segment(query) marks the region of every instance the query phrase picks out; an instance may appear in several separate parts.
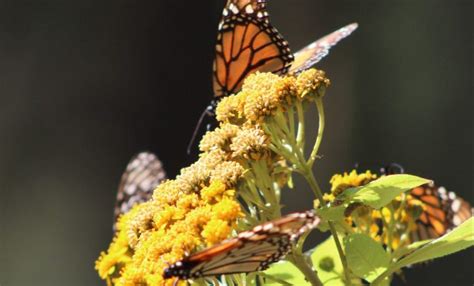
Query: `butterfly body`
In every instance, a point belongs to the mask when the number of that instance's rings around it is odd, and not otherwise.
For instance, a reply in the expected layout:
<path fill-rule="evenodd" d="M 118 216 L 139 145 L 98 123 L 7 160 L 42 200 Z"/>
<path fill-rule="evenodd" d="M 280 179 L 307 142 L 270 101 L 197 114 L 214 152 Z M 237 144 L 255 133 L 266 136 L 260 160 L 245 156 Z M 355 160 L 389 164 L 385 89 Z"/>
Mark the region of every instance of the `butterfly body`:
<path fill-rule="evenodd" d="M 257 226 L 249 231 L 241 232 L 237 237 L 226 240 L 219 244 L 196 253 L 169 266 L 164 272 L 163 277 L 166 278 L 177 277 L 181 279 L 189 279 L 226 274 L 254 272 L 266 269 L 270 264 L 278 261 L 284 257 L 292 248 L 292 243 L 301 235 L 307 231 L 317 226 L 319 219 L 312 211 L 291 214 L 283 217 Z"/>

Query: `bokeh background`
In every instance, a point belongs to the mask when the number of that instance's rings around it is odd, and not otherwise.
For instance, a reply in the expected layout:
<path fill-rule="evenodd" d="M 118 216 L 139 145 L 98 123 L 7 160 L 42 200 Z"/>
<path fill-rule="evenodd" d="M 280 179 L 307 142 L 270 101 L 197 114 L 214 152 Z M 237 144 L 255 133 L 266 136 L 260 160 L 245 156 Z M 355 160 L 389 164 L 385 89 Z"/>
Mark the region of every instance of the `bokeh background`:
<path fill-rule="evenodd" d="M 224 1 L 128 0 L 102 1 L 62 1 L 56 0 L 0 1 L 0 285 L 103 285 L 93 268 L 96 257 L 110 243 L 113 204 L 120 175 L 131 156 L 142 149 L 158 153 L 171 177 L 195 159 L 184 152 L 198 117 L 211 98 L 211 68 L 216 28 Z M 314 170 L 325 188 L 332 173 L 353 169 L 356 164 L 374 168 L 390 162 L 399 162 L 411 173 L 433 179 L 472 202 L 473 181 L 472 176 L 472 1 L 344 0 L 274 0 L 269 3 L 271 19 L 295 50 L 323 35 L 353 21 L 360 23 L 359 30 L 335 48 L 317 67 L 326 70 L 333 83 L 326 96 L 327 131 L 322 148 L 323 157 Z M 471 285 L 474 281 L 472 270 L 473 254 L 471 250 L 433 262 L 427 267 L 416 267 L 406 271 L 406 285 Z M 302 182 L 297 182 L 297 190 L 284 193 L 286 212 L 310 207 L 310 193 Z"/>

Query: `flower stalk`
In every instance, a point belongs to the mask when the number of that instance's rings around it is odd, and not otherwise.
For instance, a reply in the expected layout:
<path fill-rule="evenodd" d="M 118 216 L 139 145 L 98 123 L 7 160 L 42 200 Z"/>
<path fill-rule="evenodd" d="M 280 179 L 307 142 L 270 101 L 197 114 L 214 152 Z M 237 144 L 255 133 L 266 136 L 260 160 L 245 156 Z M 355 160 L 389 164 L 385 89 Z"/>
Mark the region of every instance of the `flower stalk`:
<path fill-rule="evenodd" d="M 314 163 L 318 156 L 318 152 L 323 138 L 323 136 L 325 125 L 325 115 L 323 102 L 321 97 L 320 97 L 315 100 L 319 118 L 319 124 L 318 131 L 315 143 L 309 159 L 308 162 L 308 166 L 311 168 L 314 164 Z"/>
<path fill-rule="evenodd" d="M 328 223 L 331 234 L 333 237 L 343 268 L 346 285 L 351 285 L 351 278 L 347 261 L 337 232 L 334 226 L 334 222 L 329 221 Z M 308 163 L 304 176 L 308 182 L 311 188 L 316 195 L 317 199 L 322 202 L 324 201 L 323 197 L 322 192 L 313 174 L 310 170 Z"/>
<path fill-rule="evenodd" d="M 288 255 L 287 260 L 289 261 L 299 269 L 304 275 L 307 281 L 313 286 L 322 286 L 323 284 L 319 278 L 317 274 L 317 272 L 311 265 L 308 261 L 308 258 L 303 255 L 298 249 L 293 248 L 293 251 Z"/>

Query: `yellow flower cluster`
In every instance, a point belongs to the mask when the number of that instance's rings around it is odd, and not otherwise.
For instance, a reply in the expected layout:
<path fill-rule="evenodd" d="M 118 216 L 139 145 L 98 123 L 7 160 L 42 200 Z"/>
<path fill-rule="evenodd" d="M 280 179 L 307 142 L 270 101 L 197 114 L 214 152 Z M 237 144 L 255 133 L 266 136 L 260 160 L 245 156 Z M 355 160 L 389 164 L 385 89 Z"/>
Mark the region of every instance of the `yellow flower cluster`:
<path fill-rule="evenodd" d="M 395 199 L 388 205 L 379 210 L 375 210 L 357 203 L 350 205 L 346 211 L 347 221 L 357 231 L 370 234 L 372 238 L 386 245 L 390 245 L 391 249 L 396 249 L 401 246 L 410 243 L 410 232 L 416 230 L 416 226 L 415 221 L 419 216 L 423 208 L 422 203 L 414 198 L 409 194 L 402 194 Z M 333 202 L 337 196 L 345 190 L 349 188 L 362 186 L 376 179 L 377 175 L 373 174 L 369 171 L 362 173 L 358 173 L 354 170 L 349 173 L 340 174 L 336 174 L 330 179 L 331 187 L 331 193 L 324 195 L 325 200 L 329 202 Z"/>
<path fill-rule="evenodd" d="M 247 219 L 258 214 L 262 221 L 277 218 L 280 213 L 280 189 L 288 182 L 290 170 L 287 163 L 288 158 L 296 157 L 296 133 L 294 125 L 294 115 L 297 108 L 303 109 L 301 105 L 324 95 L 325 88 L 330 84 L 323 71 L 310 69 L 297 76 L 290 76 L 280 77 L 271 73 L 255 73 L 247 77 L 242 87 L 242 91 L 234 96 L 223 98 L 216 109 L 216 117 L 220 124 L 217 129 L 206 134 L 200 144 L 200 150 L 204 152 L 214 151 L 223 153 L 225 158 L 239 163 L 247 170 L 245 183 L 240 186 L 239 193 L 250 212 Z M 298 152 L 305 153 L 299 149 Z"/>
<path fill-rule="evenodd" d="M 241 92 L 235 96 L 225 97 L 216 108 L 216 117 L 220 122 L 241 125 L 247 122 L 261 122 L 267 117 L 274 115 L 278 110 L 284 111 L 296 101 L 302 102 L 314 100 L 315 98 L 323 95 L 326 87 L 331 83 L 325 76 L 324 71 L 313 69 L 302 72 L 298 77 L 292 76 L 280 77 L 271 73 L 255 73 L 251 75 L 245 80 Z"/>
<path fill-rule="evenodd" d="M 242 174 L 242 169 L 235 166 L 229 166 L 228 162 L 217 163 L 215 170 L 206 170 L 205 163 L 210 163 L 204 155 L 198 162 L 187 169 L 183 170 L 181 175 L 175 180 L 165 182 L 155 190 L 153 200 L 136 206 L 128 213 L 120 218 L 117 234 L 106 253 L 102 253 L 96 263 L 96 268 L 101 278 L 106 279 L 110 285 L 172 285 L 173 281 L 165 281 L 162 277 L 163 270 L 170 264 L 175 262 L 193 251 L 219 242 L 230 236 L 238 218 L 242 216 L 241 208 L 236 198 L 236 194 L 233 187 Z M 205 175 L 198 172 L 210 173 L 209 178 L 203 181 L 196 179 Z M 195 172 L 191 175 L 191 169 Z"/>
<path fill-rule="evenodd" d="M 107 280 L 107 284 L 111 285 L 113 281 L 119 277 L 122 267 L 130 262 L 132 258 L 132 252 L 130 251 L 127 233 L 122 231 L 117 234 L 114 238 L 107 251 L 101 253 L 99 258 L 96 262 L 95 268 L 98 272 L 99 276 L 103 279 Z M 122 217 L 119 221 L 117 225 L 118 228 L 124 228 L 130 216 L 133 216 L 133 214 L 136 209 L 134 209 Z"/>
<path fill-rule="evenodd" d="M 154 192 L 152 200 L 134 207 L 131 211 L 119 219 L 116 236 L 106 252 L 102 252 L 96 263 L 96 268 L 101 278 L 105 280 L 111 285 L 171 285 L 176 281 L 163 279 L 162 274 L 166 267 L 193 252 L 219 242 L 233 234 L 237 227 L 237 219 L 246 217 L 238 226 L 244 229 L 257 223 L 279 217 L 281 207 L 279 201 L 280 188 L 287 182 L 289 172 L 285 159 L 272 148 L 272 139 L 274 135 L 267 132 L 272 123 L 271 117 L 284 113 L 294 103 L 300 104 L 321 96 L 329 82 L 322 71 L 309 70 L 298 76 L 280 77 L 270 73 L 257 73 L 250 76 L 245 80 L 242 91 L 237 95 L 224 98 L 217 107 L 217 118 L 220 124 L 215 130 L 206 133 L 200 143 L 201 154 L 197 162 L 182 170 L 175 180 L 163 182 Z M 288 124 L 289 120 L 280 119 L 278 123 Z M 238 195 L 244 205 L 239 204 Z"/>
<path fill-rule="evenodd" d="M 336 174 L 330 179 L 331 189 L 331 194 L 325 194 L 324 197 L 325 201 L 331 202 L 340 194 L 345 190 L 349 188 L 361 186 L 366 184 L 376 179 L 377 175 L 373 174 L 368 170 L 364 173 L 359 173 L 355 170 L 353 170 L 349 173 L 345 172 L 344 174 Z"/>

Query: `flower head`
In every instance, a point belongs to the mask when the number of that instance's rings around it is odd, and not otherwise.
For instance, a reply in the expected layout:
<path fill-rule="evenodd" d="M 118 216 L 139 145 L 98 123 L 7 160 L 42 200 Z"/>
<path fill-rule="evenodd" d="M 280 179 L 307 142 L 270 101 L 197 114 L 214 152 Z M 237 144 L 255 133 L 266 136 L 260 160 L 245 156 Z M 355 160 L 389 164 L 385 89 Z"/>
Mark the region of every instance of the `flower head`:
<path fill-rule="evenodd" d="M 329 86 L 330 82 L 325 76 L 325 72 L 320 70 L 310 69 L 302 73 L 298 77 L 296 81 L 297 94 L 301 100 L 318 96 L 322 96 L 324 93 L 324 89 Z"/>
<path fill-rule="evenodd" d="M 243 176 L 244 168 L 240 164 L 234 161 L 226 161 L 216 166 L 212 171 L 210 180 L 211 184 L 217 181 L 222 182 L 226 182 L 227 187 L 231 188 L 236 186 L 239 179 Z"/>
<path fill-rule="evenodd" d="M 349 173 L 345 172 L 344 174 L 334 174 L 330 181 L 331 185 L 331 193 L 333 198 L 338 196 L 340 194 L 345 190 L 352 187 L 356 187 L 364 185 L 376 179 L 377 175 L 373 174 L 369 171 L 360 174 L 355 170 L 353 170 Z"/>
<path fill-rule="evenodd" d="M 230 96 L 222 98 L 216 108 L 216 118 L 219 122 L 240 125 L 245 122 L 245 119 L 243 113 L 245 103 L 245 99 L 247 94 L 241 91 L 238 95 Z"/>
<path fill-rule="evenodd" d="M 204 136 L 200 142 L 200 150 L 203 152 L 209 152 L 216 149 L 225 151 L 229 151 L 230 145 L 233 138 L 235 137 L 239 130 L 239 127 L 236 125 L 228 123 L 222 123 L 221 126 L 212 131 L 207 132 Z"/>
<path fill-rule="evenodd" d="M 305 100 L 317 96 L 323 96 L 324 90 L 330 83 L 323 71 L 311 69 L 302 72 L 298 77 L 290 76 L 280 77 L 271 73 L 263 73 L 257 72 L 248 76 L 244 82 L 242 87 L 242 91 L 236 95 L 223 98 L 216 108 L 216 117 L 219 122 L 224 123 L 231 123 L 237 125 L 241 125 L 248 121 L 255 122 L 261 122 L 267 117 L 274 115 L 277 110 L 285 110 L 291 104 L 293 100 Z"/>
<path fill-rule="evenodd" d="M 258 160 L 267 156 L 269 151 L 268 149 L 269 139 L 265 132 L 257 126 L 250 126 L 252 127 L 241 129 L 240 131 L 235 138 L 234 138 L 230 147 L 232 151 L 232 157 L 238 159 L 240 158 L 246 160 L 252 159 L 253 160 Z"/>
<path fill-rule="evenodd" d="M 276 84 L 280 82 L 280 77 L 274 74 L 268 73 L 256 73 L 249 76 L 243 86 L 243 90 L 246 94 L 244 112 L 246 118 L 251 121 L 257 122 L 268 116 L 272 115 L 278 109 L 282 103 L 275 88 Z"/>

